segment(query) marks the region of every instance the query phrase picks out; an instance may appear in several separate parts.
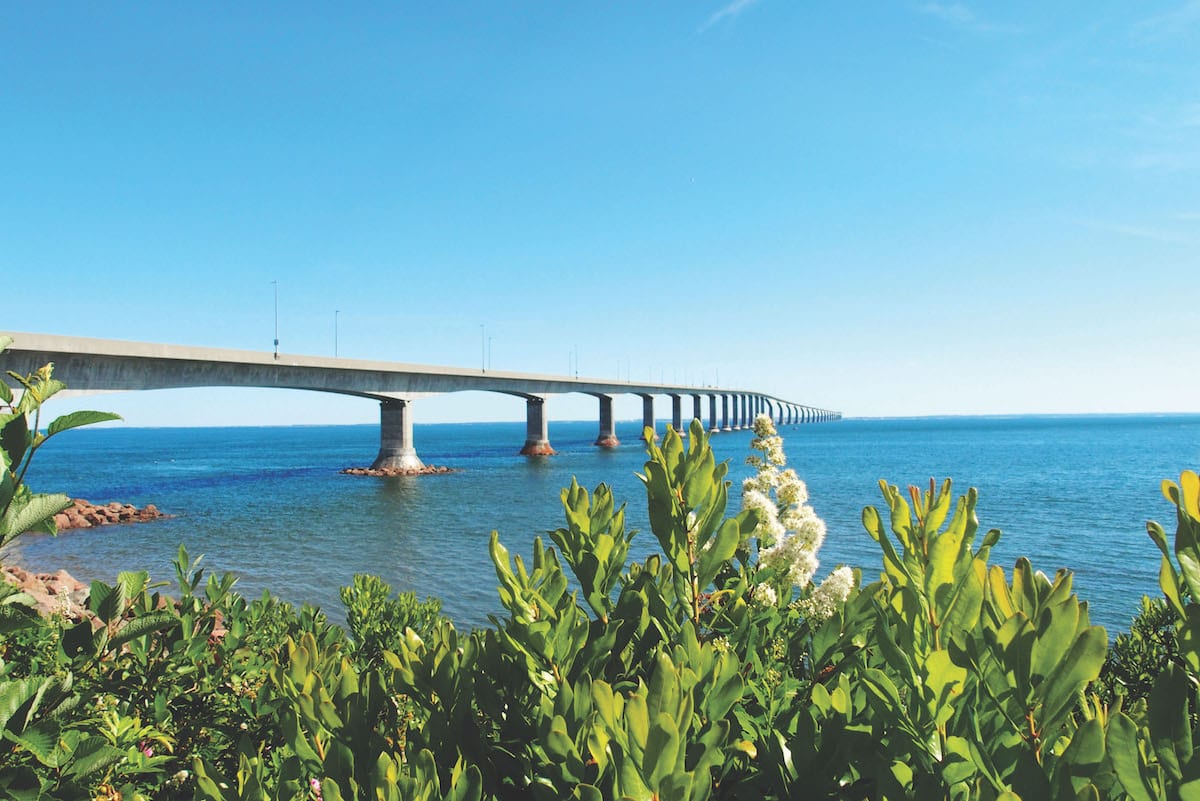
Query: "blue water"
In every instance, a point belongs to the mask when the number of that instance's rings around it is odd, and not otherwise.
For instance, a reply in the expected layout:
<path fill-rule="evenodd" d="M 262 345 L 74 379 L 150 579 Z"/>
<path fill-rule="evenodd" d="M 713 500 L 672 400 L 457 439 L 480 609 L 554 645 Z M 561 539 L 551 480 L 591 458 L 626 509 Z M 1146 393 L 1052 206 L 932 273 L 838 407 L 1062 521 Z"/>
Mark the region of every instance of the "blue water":
<path fill-rule="evenodd" d="M 316 603 L 338 620 L 342 613 L 336 592 L 358 572 L 378 573 L 395 588 L 443 598 L 444 610 L 462 625 L 479 625 L 499 609 L 486 542 L 495 528 L 511 552 L 528 554 L 533 537 L 562 524 L 559 491 L 575 476 L 588 488 L 607 481 L 628 505 L 629 525 L 643 531 L 635 540 L 635 556 L 653 549 L 637 472 L 645 460 L 635 421 L 617 424 L 623 446 L 610 452 L 594 448 L 595 422 L 554 422 L 549 432 L 558 456 L 534 460 L 515 455 L 525 436 L 524 423 L 417 425 L 416 449 L 425 463 L 455 467 L 454 474 L 386 479 L 340 475 L 340 468 L 369 464 L 379 447 L 377 426 L 169 429 L 111 428 L 68 432 L 45 446 L 28 478 L 34 488 L 105 502 L 154 503 L 174 518 L 153 523 L 23 537 L 4 557 L 41 569 L 66 569 L 80 578 L 111 580 L 119 570 L 146 569 L 155 578 L 172 579 L 170 564 L 181 542 L 210 570 L 236 572 L 242 593 L 257 596 L 264 588 L 290 601 Z M 808 483 L 812 505 L 828 524 L 829 536 L 821 555 L 823 572 L 843 562 L 861 567 L 869 580 L 879 573 L 878 549 L 861 528 L 861 507 L 881 504 L 876 481 L 927 486 L 930 477 L 953 477 L 957 490 L 978 487 L 981 531 L 995 526 L 1005 532 L 993 559 L 1009 568 L 1022 553 L 1047 575 L 1064 566 L 1076 570 L 1076 589 L 1111 633 L 1126 628 L 1142 593 L 1157 593 L 1158 553 L 1145 534 L 1145 520 L 1157 519 L 1174 532 L 1173 508 L 1160 495 L 1160 480 L 1200 466 L 1200 416 L 1085 416 L 858 420 L 783 428 L 788 459 Z M 751 433 L 743 431 L 714 436 L 714 447 L 740 485 Z"/>

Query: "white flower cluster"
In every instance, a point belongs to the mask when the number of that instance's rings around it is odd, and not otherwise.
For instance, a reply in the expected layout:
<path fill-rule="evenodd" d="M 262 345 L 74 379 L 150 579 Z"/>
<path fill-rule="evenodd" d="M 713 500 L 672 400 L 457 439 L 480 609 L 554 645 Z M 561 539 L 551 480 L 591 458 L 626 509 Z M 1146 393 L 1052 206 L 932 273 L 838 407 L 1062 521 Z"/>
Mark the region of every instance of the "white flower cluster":
<path fill-rule="evenodd" d="M 826 526 L 808 503 L 807 487 L 793 469 L 783 469 L 786 463 L 782 442 L 770 417 L 764 414 L 754 420 L 755 437 L 750 445 L 763 456 L 752 455 L 747 461 L 758 469 L 756 475 L 745 480 L 743 487 L 743 508 L 755 510 L 759 523 L 753 534 L 759 541 L 759 564 L 788 579 L 791 584 L 802 589 L 808 586 L 819 565 L 816 555 L 825 538 Z"/>
<path fill-rule="evenodd" d="M 819 565 L 814 549 L 810 548 L 797 536 L 786 536 L 773 545 L 759 552 L 759 565 L 781 575 L 785 575 L 790 583 L 802 589 L 809 584 Z"/>
<path fill-rule="evenodd" d="M 854 586 L 855 582 L 853 572 L 849 567 L 842 566 L 832 571 L 820 585 L 815 589 L 810 597 L 797 602 L 798 607 L 808 620 L 816 622 L 829 619 L 845 602 Z"/>
<path fill-rule="evenodd" d="M 768 608 L 775 607 L 779 601 L 774 587 L 768 584 L 763 583 L 754 585 L 751 592 L 751 602 L 756 606 L 763 608 Z"/>

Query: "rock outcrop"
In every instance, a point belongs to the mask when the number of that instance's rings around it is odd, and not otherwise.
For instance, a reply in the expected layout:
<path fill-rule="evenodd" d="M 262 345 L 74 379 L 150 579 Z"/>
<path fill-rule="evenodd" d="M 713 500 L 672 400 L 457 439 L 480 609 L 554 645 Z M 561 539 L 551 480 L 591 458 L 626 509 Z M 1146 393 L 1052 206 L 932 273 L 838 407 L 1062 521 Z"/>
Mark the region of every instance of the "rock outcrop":
<path fill-rule="evenodd" d="M 17 566 L 9 565 L 0 569 L 0 577 L 17 587 L 19 591 L 26 593 L 34 600 L 37 611 L 44 616 L 55 614 L 61 614 L 71 620 L 78 621 L 88 614 L 87 601 L 91 587 L 77 580 L 64 570 L 53 573 L 34 573 Z"/>
<path fill-rule="evenodd" d="M 348 475 L 385 477 L 406 476 L 436 474 L 445 474 L 457 472 L 455 469 L 442 466 L 426 465 L 419 469 L 405 468 L 346 468 L 339 472 Z"/>
<path fill-rule="evenodd" d="M 149 504 L 139 509 L 131 505 L 114 502 L 104 505 L 95 505 L 83 499 L 74 499 L 73 505 L 63 512 L 55 515 L 54 521 L 59 531 L 108 525 L 119 523 L 145 522 L 166 517 L 155 505 Z"/>

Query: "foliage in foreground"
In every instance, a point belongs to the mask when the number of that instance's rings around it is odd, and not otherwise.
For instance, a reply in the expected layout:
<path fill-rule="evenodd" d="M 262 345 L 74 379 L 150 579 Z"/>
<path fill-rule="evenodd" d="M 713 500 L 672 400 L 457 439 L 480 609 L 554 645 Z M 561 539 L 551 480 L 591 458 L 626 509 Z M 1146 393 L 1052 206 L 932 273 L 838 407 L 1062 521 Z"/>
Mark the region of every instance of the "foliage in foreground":
<path fill-rule="evenodd" d="M 397 595 L 376 578 L 359 577 L 345 591 L 349 635 L 306 606 L 298 611 L 267 596 L 250 603 L 233 592 L 231 577 L 207 577 L 181 549 L 172 603 L 143 573 L 122 573 L 114 586 L 95 583 L 89 604 L 95 622 L 37 618 L 16 590 L 0 585 L 0 796 L 20 798 L 561 799 L 952 798 L 1187 799 L 1200 790 L 1194 713 L 1200 662 L 1200 512 L 1200 479 L 1191 471 L 1163 487 L 1178 513 L 1173 543 L 1156 523 L 1147 528 L 1162 553 L 1162 605 L 1111 652 L 1063 570 L 1048 579 L 1022 558 L 1009 573 L 988 561 L 999 532 L 978 533 L 975 491 L 954 499 L 949 482 L 906 492 L 881 482 L 884 507 L 863 510 L 864 527 L 880 548 L 884 572 L 873 584 L 842 567 L 814 586 L 822 530 L 768 420 L 760 417 L 742 511 L 728 509 L 730 483 L 697 424 L 686 441 L 668 429 L 661 447 L 651 445 L 643 476 L 656 553 L 632 562 L 624 512 L 606 486 L 564 489 L 565 526 L 534 542 L 527 560 L 490 540 L 503 612 L 484 629 L 460 633 L 431 602 Z M 5 476 L 27 455 L 5 434 Z M 10 506 L 19 514 L 40 500 L 14 489 Z"/>

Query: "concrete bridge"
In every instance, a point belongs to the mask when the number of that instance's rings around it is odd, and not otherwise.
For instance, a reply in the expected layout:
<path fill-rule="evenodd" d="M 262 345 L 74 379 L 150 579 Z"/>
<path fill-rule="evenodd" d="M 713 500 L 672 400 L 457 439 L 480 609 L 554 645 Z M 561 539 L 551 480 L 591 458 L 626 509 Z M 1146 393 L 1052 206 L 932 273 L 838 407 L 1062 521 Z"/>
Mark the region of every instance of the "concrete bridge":
<path fill-rule="evenodd" d="M 617 447 L 612 403 L 615 395 L 634 394 L 642 398 L 644 427 L 655 428 L 654 398 L 661 395 L 670 398 L 672 427 L 682 432 L 684 398 L 691 399 L 690 418 L 704 420 L 702 402 L 708 400 L 708 428 L 714 432 L 749 428 L 757 414 L 767 413 L 780 425 L 840 420 L 841 414 L 746 390 L 572 377 L 231 350 L 2 331 L 13 339 L 13 345 L 0 356 L 0 367 L 24 375 L 52 361 L 56 376 L 73 391 L 89 392 L 211 387 L 286 388 L 356 396 L 378 400 L 381 410 L 381 446 L 373 468 L 422 469 L 414 446 L 411 404 L 415 399 L 446 393 L 477 390 L 502 393 L 523 398 L 527 407 L 527 438 L 519 453 L 537 456 L 552 455 L 545 406 L 548 396 L 566 393 L 585 393 L 597 397 L 599 425 L 596 446 Z"/>

